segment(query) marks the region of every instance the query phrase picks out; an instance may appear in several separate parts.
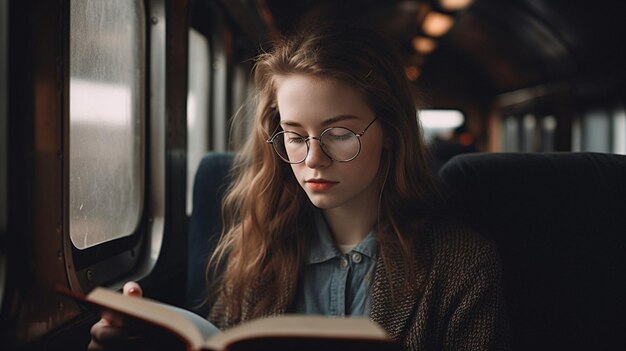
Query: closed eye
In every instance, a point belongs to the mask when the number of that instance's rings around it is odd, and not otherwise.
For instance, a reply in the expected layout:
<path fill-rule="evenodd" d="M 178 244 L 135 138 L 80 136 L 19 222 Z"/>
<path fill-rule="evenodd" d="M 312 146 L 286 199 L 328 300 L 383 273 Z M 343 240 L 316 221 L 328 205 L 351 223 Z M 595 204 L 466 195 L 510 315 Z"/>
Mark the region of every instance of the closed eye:
<path fill-rule="evenodd" d="M 304 138 L 300 137 L 291 137 L 286 141 L 289 143 L 304 143 Z"/>
<path fill-rule="evenodd" d="M 352 133 L 348 133 L 338 134 L 336 135 L 331 133 L 329 136 L 333 141 L 341 141 L 349 139 L 354 135 Z"/>

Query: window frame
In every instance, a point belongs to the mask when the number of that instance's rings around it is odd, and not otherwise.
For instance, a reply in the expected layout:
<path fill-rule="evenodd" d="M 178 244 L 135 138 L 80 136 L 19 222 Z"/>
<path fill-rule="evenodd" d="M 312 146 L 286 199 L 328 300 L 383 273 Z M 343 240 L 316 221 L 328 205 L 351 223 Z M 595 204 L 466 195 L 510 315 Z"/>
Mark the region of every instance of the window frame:
<path fill-rule="evenodd" d="M 151 178 L 148 174 L 149 170 L 148 142 L 150 137 L 147 128 L 151 119 L 152 107 L 148 106 L 150 91 L 155 83 L 150 71 L 153 66 L 155 46 L 164 50 L 165 42 L 165 13 L 164 6 L 158 6 L 159 1 L 140 1 L 143 13 L 143 21 L 140 25 L 143 31 L 143 57 L 140 64 L 144 67 L 142 80 L 143 90 L 140 115 L 143 120 L 142 143 L 140 150 L 141 173 L 140 178 L 143 183 L 143 189 L 140 200 L 141 206 L 138 223 L 134 231 L 130 235 L 99 244 L 82 250 L 75 247 L 70 239 L 69 198 L 69 159 L 69 108 L 65 109 L 63 130 L 68 131 L 64 136 L 64 196 L 64 254 L 66 261 L 66 268 L 71 286 L 82 292 L 86 292 L 99 285 L 106 285 L 116 288 L 121 286 L 122 282 L 121 277 L 129 275 L 150 258 L 151 243 L 159 240 L 157 235 L 152 239 L 153 223 L 150 202 L 154 196 L 150 194 Z M 69 67 L 69 41 L 70 32 L 69 3 L 67 15 L 67 37 L 65 45 L 66 67 Z M 159 17 L 159 9 L 162 21 L 159 29 L 155 29 L 155 24 L 150 19 Z M 65 86 L 69 92 L 70 80 L 68 68 L 65 72 Z M 153 264 L 148 269 L 144 269 L 143 273 L 134 277 L 138 278 L 145 276 L 150 270 Z M 65 96 L 64 104 L 69 107 L 69 97 Z M 162 233 L 162 227 L 156 231 Z"/>

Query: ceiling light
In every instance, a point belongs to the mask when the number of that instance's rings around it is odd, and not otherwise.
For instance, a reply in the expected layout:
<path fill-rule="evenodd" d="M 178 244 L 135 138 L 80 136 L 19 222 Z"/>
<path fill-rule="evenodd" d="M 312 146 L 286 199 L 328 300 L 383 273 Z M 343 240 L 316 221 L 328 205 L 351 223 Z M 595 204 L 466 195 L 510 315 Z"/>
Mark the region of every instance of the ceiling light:
<path fill-rule="evenodd" d="M 405 73 L 407 77 L 410 81 L 415 81 L 419 76 L 421 72 L 420 71 L 417 67 L 413 66 L 409 66 L 405 68 Z"/>
<path fill-rule="evenodd" d="M 429 12 L 424 19 L 422 24 L 422 28 L 423 32 L 430 36 L 434 37 L 438 37 L 444 35 L 452 26 L 454 22 L 451 16 L 446 15 L 442 13 L 436 12 Z"/>
<path fill-rule="evenodd" d="M 433 51 L 436 47 L 437 43 L 433 40 L 429 38 L 423 37 L 418 37 L 420 36 L 413 38 L 412 43 L 414 49 L 418 52 L 422 54 L 427 54 Z"/>
<path fill-rule="evenodd" d="M 439 0 L 440 6 L 444 9 L 449 11 L 453 11 L 460 10 L 467 7 L 468 6 L 474 1 L 470 0 Z"/>

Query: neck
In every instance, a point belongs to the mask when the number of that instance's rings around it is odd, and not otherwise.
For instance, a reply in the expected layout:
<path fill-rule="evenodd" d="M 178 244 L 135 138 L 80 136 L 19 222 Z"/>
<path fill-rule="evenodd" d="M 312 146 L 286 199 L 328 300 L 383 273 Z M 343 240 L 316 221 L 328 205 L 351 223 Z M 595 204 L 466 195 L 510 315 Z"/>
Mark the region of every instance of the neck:
<path fill-rule="evenodd" d="M 364 208 L 356 209 L 349 209 L 341 208 L 327 209 L 323 210 L 324 216 L 333 234 L 336 243 L 342 245 L 351 245 L 356 244 L 366 237 L 376 223 L 376 210 L 375 206 L 361 206 Z"/>

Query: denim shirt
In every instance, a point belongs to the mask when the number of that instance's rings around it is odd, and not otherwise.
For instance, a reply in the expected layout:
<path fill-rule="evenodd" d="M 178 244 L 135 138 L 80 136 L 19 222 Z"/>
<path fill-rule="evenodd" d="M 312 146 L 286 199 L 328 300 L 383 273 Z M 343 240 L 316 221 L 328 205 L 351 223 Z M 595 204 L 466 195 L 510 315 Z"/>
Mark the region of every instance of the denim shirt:
<path fill-rule="evenodd" d="M 299 282 L 299 288 L 296 306 L 296 313 L 303 314 L 314 314 L 336 316 L 369 316 L 371 305 L 371 294 L 370 287 L 374 277 L 378 247 L 374 232 L 370 231 L 365 238 L 346 254 L 341 253 L 336 246 L 329 228 L 322 214 L 318 211 L 315 219 L 318 236 L 312 239 L 305 265 L 303 274 Z"/>

